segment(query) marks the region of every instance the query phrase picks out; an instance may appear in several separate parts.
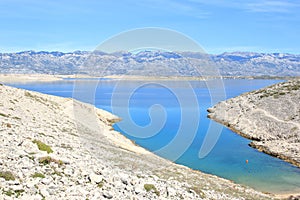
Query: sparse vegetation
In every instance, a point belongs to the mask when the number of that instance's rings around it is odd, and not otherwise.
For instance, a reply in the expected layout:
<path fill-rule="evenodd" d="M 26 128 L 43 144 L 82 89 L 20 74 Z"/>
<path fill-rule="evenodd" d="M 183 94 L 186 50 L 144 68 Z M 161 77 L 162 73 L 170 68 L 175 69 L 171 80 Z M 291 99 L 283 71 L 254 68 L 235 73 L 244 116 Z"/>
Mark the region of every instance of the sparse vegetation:
<path fill-rule="evenodd" d="M 47 157 L 42 157 L 39 159 L 39 163 L 46 165 L 51 163 L 51 162 L 55 163 L 59 165 L 63 165 L 63 162 L 61 160 L 57 160 L 53 158 L 49 157 L 51 156 L 45 156 Z"/>
<path fill-rule="evenodd" d="M 45 175 L 41 173 L 37 173 L 37 172 L 33 174 L 32 177 L 35 178 L 45 178 Z"/>
<path fill-rule="evenodd" d="M 280 96 L 287 95 L 285 94 L 289 93 L 294 90 L 299 90 L 300 88 L 300 83 L 299 81 L 297 82 L 290 82 L 284 83 L 278 86 L 278 84 L 275 88 L 275 86 L 271 86 L 267 88 L 259 90 L 255 92 L 254 93 L 254 94 L 258 94 L 260 98 L 264 98 L 272 96 L 276 99 L 280 98 L 278 97 Z"/>
<path fill-rule="evenodd" d="M 53 169 L 54 173 L 53 171 L 52 175 L 62 176 L 62 173 L 58 171 L 54 168 Z"/>
<path fill-rule="evenodd" d="M 13 119 L 20 120 L 22 119 L 19 117 L 15 117 L 17 116 L 13 117 Z"/>
<path fill-rule="evenodd" d="M 8 117 L 10 116 L 3 113 L 0 113 L 0 116 L 4 117 Z"/>
<path fill-rule="evenodd" d="M 106 182 L 103 178 L 102 181 L 97 184 L 98 187 L 101 188 L 102 188 L 105 182 Z"/>
<path fill-rule="evenodd" d="M 63 128 L 62 131 L 63 132 L 67 132 L 70 131 L 66 128 Z"/>
<path fill-rule="evenodd" d="M 42 132 L 38 133 L 38 134 L 42 136 L 47 136 L 43 133 Z"/>
<path fill-rule="evenodd" d="M 20 190 L 15 190 L 14 192 L 17 198 L 24 192 L 26 191 L 22 189 Z"/>
<path fill-rule="evenodd" d="M 14 190 L 10 189 L 6 191 L 3 190 L 3 194 L 4 194 L 11 197 L 14 196 L 17 198 L 24 192 L 26 191 L 22 189 L 20 190 Z"/>
<path fill-rule="evenodd" d="M 111 119 L 107 119 L 107 120 L 110 126 L 111 125 L 112 125 L 116 123 L 121 121 L 122 120 L 118 118 L 115 118 Z"/>
<path fill-rule="evenodd" d="M 73 149 L 70 145 L 62 143 L 61 146 L 62 148 L 70 150 L 74 150 Z"/>
<path fill-rule="evenodd" d="M 291 131 L 292 132 L 294 132 L 298 130 L 298 126 L 297 128 L 296 126 L 292 128 Z"/>
<path fill-rule="evenodd" d="M 37 144 L 39 150 L 44 151 L 46 151 L 48 154 L 53 152 L 53 149 L 52 151 L 51 147 L 44 143 L 38 140 L 34 140 L 33 143 Z"/>
<path fill-rule="evenodd" d="M 48 100 L 40 96 L 36 95 L 33 94 L 27 91 L 25 91 L 24 95 L 27 97 L 29 97 L 36 101 L 41 103 L 47 106 L 49 106 L 48 101 Z M 58 104 L 54 102 L 50 102 L 52 103 L 56 105 Z"/>
<path fill-rule="evenodd" d="M 14 195 L 14 191 L 10 189 L 7 191 L 3 191 L 4 194 L 8 196 L 10 196 Z"/>
<path fill-rule="evenodd" d="M 11 173 L 13 172 L 7 171 L 0 171 L 0 177 L 5 179 L 7 181 L 11 180 L 15 180 L 15 176 Z"/>
<path fill-rule="evenodd" d="M 30 156 L 34 154 L 31 153 L 33 152 L 29 153 L 30 154 L 25 156 L 29 158 L 29 159 L 34 161 L 35 157 L 34 159 L 34 156 Z"/>
<path fill-rule="evenodd" d="M 153 184 L 144 184 L 144 189 L 148 192 L 152 191 L 158 196 L 160 196 L 160 193 Z"/>
<path fill-rule="evenodd" d="M 206 197 L 203 191 L 198 187 L 194 187 L 196 186 L 189 188 L 188 189 L 193 191 L 198 194 L 201 198 L 206 198 Z"/>
<path fill-rule="evenodd" d="M 39 133 L 38 134 L 42 136 L 54 138 L 55 137 L 51 135 L 47 135 L 41 132 Z"/>
<path fill-rule="evenodd" d="M 30 93 L 31 92 L 25 91 L 24 94 L 25 96 L 29 97 L 33 97 L 35 96 Z"/>
<path fill-rule="evenodd" d="M 139 174 L 137 174 L 137 178 L 143 178 L 145 177 Z"/>

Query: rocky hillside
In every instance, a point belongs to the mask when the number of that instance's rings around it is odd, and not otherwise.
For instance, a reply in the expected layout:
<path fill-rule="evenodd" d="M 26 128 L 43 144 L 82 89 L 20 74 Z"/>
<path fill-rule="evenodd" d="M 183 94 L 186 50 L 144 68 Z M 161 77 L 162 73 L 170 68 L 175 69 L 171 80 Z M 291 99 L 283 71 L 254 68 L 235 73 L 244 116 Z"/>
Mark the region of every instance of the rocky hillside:
<path fill-rule="evenodd" d="M 0 53 L 0 73 L 21 73 L 30 74 L 34 73 L 47 74 L 85 74 L 102 76 L 109 75 L 121 75 L 125 74 L 140 75 L 165 76 L 194 76 L 209 75 L 208 70 L 214 64 L 220 71 L 221 75 L 226 76 L 300 76 L 300 55 L 284 54 L 275 53 L 273 54 L 242 52 L 225 53 L 218 55 L 210 55 L 194 52 L 181 52 L 177 53 L 171 52 L 149 51 L 140 52 L 136 54 L 125 52 L 106 53 L 97 51 L 93 52 L 77 51 L 71 53 L 53 52 L 49 52 L 43 51 L 39 52 L 29 51 L 14 53 Z"/>
<path fill-rule="evenodd" d="M 234 131 L 244 136 L 253 140 L 250 145 L 266 153 L 280 158 L 300 167 L 300 83 L 300 79 L 277 84 L 272 86 L 248 93 L 242 95 L 217 104 L 212 108 L 207 110 L 211 113 L 207 116 L 225 125 Z"/>
<path fill-rule="evenodd" d="M 96 109 L 92 106 L 69 99 L 51 96 L 0 85 L 0 199 L 13 199 L 17 198 L 26 200 L 31 199 L 114 199 L 271 199 L 272 196 L 255 191 L 251 189 L 214 176 L 195 171 L 183 166 L 178 165 L 163 159 L 135 145 L 129 140 L 112 129 L 111 124 L 118 120 L 115 116 L 102 110 Z M 86 118 L 91 112 L 95 112 L 95 119 L 100 129 L 94 128 L 88 124 L 89 120 L 83 121 L 74 114 L 74 109 L 81 110 L 82 117 Z"/>

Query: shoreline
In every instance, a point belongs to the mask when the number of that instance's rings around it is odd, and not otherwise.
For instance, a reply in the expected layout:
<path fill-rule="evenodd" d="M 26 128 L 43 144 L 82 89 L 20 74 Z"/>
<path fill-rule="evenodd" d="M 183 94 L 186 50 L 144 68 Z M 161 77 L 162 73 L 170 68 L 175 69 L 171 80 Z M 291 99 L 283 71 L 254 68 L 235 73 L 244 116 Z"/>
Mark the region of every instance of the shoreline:
<path fill-rule="evenodd" d="M 62 80 L 63 79 L 59 77 L 54 75 L 40 74 L 0 74 L 0 82 L 3 83 L 15 83 L 17 82 L 22 83 L 39 82 L 50 82 Z"/>
<path fill-rule="evenodd" d="M 214 121 L 223 125 L 227 128 L 234 132 L 234 133 L 239 135 L 247 139 L 251 140 L 251 142 L 247 145 L 259 151 L 274 157 L 278 158 L 295 166 L 296 167 L 300 168 L 300 163 L 293 159 L 284 155 L 278 154 L 271 151 L 266 147 L 262 145 L 258 145 L 253 142 L 255 141 L 259 141 L 261 140 L 255 137 L 251 136 L 250 136 L 237 129 L 236 129 L 232 126 L 230 126 L 229 122 L 226 122 L 210 115 L 208 115 L 208 118 Z"/>
<path fill-rule="evenodd" d="M 144 155 L 151 154 L 158 157 L 158 156 L 147 150 L 133 143 L 132 142 L 132 141 L 124 136 L 120 133 L 115 131 L 111 132 L 109 132 L 111 133 L 105 136 L 108 137 L 112 142 L 116 142 L 115 144 L 124 149 L 135 153 Z M 281 194 L 275 194 L 273 193 L 271 194 L 278 198 L 288 198 L 292 195 L 299 195 L 299 194 L 298 191 L 296 191 L 298 194 L 294 193 L 289 193 L 285 194 L 279 193 Z M 174 164 L 176 169 L 176 167 L 181 168 L 188 168 L 188 170 L 191 170 L 197 173 L 204 173 L 199 170 L 194 170 L 183 165 L 181 165 L 173 163 Z M 105 121 L 111 130 L 112 124 L 111 120 Z M 221 180 L 221 179 L 226 180 L 226 179 L 219 177 L 215 175 L 211 175 L 209 176 L 214 176 Z M 235 184 L 233 185 L 240 185 L 230 180 L 227 180 Z M 109 138 L 110 134 L 113 134 L 111 138 Z M 165 160 L 164 158 L 159 157 L 159 159 L 161 159 Z M 107 116 L 112 115 L 110 112 Z M 103 117 L 102 109 L 101 111 L 102 115 L 100 114 Z M 167 160 L 165 161 L 167 162 L 171 162 Z M 100 110 L 101 109 L 96 109 L 96 110 Z M 62 97 L 58 97 L 56 98 L 60 98 Z M 106 116 L 105 113 L 104 116 Z M 34 93 L 36 92 L 31 92 Z M 119 142 L 122 141 L 121 143 Z"/>
<path fill-rule="evenodd" d="M 84 79 L 89 79 L 92 81 L 93 79 L 97 80 L 101 78 L 112 80 L 133 81 L 153 81 L 157 80 L 164 81 L 174 81 L 178 80 L 187 81 L 203 81 L 215 79 L 259 79 L 282 80 L 288 80 L 299 79 L 300 77 L 286 77 L 264 76 L 219 76 L 203 77 L 181 76 L 142 76 L 124 75 L 126 76 L 120 75 L 113 75 L 100 77 L 82 74 L 67 75 L 59 74 L 55 75 L 43 74 L 0 74 L 0 83 L 20 83 L 43 82 L 66 81 L 66 79 L 78 79 L 84 81 Z"/>
<path fill-rule="evenodd" d="M 21 197 L 25 199 L 46 197 L 45 198 L 55 197 L 61 199 L 69 199 L 79 196 L 88 198 L 92 196 L 100 198 L 112 197 L 116 199 L 129 198 L 148 198 L 152 199 L 169 198 L 177 199 L 181 197 L 189 199 L 273 199 L 276 194 L 265 194 L 249 187 L 237 184 L 223 178 L 193 170 L 185 166 L 176 164 L 160 157 L 132 143 L 128 138 L 113 130 L 110 126 L 118 119 L 113 115 L 91 105 L 65 98 L 43 94 L 36 92 L 0 85 L 0 92 L 3 96 L 0 101 L 2 128 L 0 138 L 3 142 L 0 157 L 0 171 L 13 173 L 15 181 L 6 181 L 0 177 L 0 197 L 6 197 L 7 191 L 17 196 L 21 192 Z M 45 152 L 38 148 L 34 141 L 40 141 L 52 148 L 51 152 Z M 31 177 L 36 173 L 42 173 L 44 177 L 38 178 Z M 80 108 L 79 115 L 75 117 L 74 108 Z M 154 188 L 152 192 L 145 189 L 146 185 Z M 96 120 L 94 125 L 91 121 L 89 115 Z M 41 160 L 49 157 L 48 161 Z"/>
<path fill-rule="evenodd" d="M 297 110 L 299 102 L 300 92 L 300 79 L 296 79 L 285 82 L 279 83 L 257 90 L 239 95 L 239 96 L 220 102 L 208 109 L 208 115 L 207 117 L 227 127 L 234 132 L 248 139 L 252 140 L 249 146 L 269 155 L 285 161 L 299 168 L 300 168 L 299 146 L 300 142 L 300 125 Z"/>

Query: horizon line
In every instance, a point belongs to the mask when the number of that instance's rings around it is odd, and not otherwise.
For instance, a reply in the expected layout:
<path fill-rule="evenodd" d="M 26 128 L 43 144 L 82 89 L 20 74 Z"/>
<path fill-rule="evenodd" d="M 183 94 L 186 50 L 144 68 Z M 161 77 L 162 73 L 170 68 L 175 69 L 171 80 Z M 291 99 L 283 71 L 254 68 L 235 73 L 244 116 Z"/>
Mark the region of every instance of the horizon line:
<path fill-rule="evenodd" d="M 0 51 L 0 54 L 4 54 L 23 53 L 29 52 L 40 53 L 44 53 L 42 52 L 49 53 L 61 53 L 66 54 L 80 52 L 84 52 L 88 53 L 95 52 L 99 52 L 107 54 L 122 53 L 120 52 L 135 54 L 129 51 L 121 50 L 109 53 L 107 52 L 96 50 L 90 51 L 92 50 L 75 50 L 71 51 L 53 50 L 38 50 L 28 49 L 30 50 L 11 51 L 6 52 L 2 51 Z M 267 52 L 249 51 L 242 51 L 244 50 L 238 51 L 239 50 L 235 51 L 226 51 L 219 53 L 213 53 L 205 52 L 204 54 L 213 55 L 220 55 L 228 53 L 247 53 L 266 54 L 285 54 L 296 55 L 300 55 L 300 53 L 280 52 Z M 166 51 L 166 52 L 185 53 L 189 52 L 190 53 L 201 53 L 203 54 L 203 52 L 195 51 Z M 142 52 L 151 51 L 149 50 L 145 50 L 143 51 L 139 51 Z M 156 50 L 156 52 L 164 52 L 160 50 Z"/>

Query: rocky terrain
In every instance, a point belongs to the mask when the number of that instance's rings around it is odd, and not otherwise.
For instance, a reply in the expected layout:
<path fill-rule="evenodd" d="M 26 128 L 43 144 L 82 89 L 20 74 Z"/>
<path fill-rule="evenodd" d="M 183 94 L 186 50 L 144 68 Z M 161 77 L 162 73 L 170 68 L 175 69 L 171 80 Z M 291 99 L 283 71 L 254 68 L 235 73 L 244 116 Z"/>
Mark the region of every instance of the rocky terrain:
<path fill-rule="evenodd" d="M 251 146 L 273 156 L 278 157 L 300 167 L 300 84 L 300 80 L 293 80 L 281 83 L 255 91 L 247 93 L 237 97 L 219 103 L 212 108 L 207 109 L 209 113 L 208 117 L 213 119 L 225 125 L 234 131 L 247 138 L 253 140 L 250 145 Z"/>
<path fill-rule="evenodd" d="M 78 102 L 71 99 L 52 96 L 5 86 L 0 84 L 0 199 L 13 199 L 17 198 L 26 200 L 31 199 L 123 199 L 274 199 L 272 195 L 259 192 L 252 189 L 215 176 L 192 170 L 186 167 L 172 163 L 155 155 L 136 145 L 117 132 L 112 129 L 111 124 L 117 121 L 117 117 L 105 111 L 97 109 L 91 105 Z M 77 108 L 84 118 L 94 111 L 99 130 L 79 119 L 74 112 Z"/>
<path fill-rule="evenodd" d="M 86 74 L 95 76 L 120 75 L 128 74 L 135 75 L 170 76 L 203 76 L 216 75 L 216 73 L 211 74 L 207 71 L 213 66 L 219 69 L 221 76 L 300 76 L 300 55 L 272 53 L 268 54 L 262 53 L 240 52 L 226 53 L 218 55 L 212 55 L 195 52 L 176 52 L 145 51 L 134 54 L 127 52 L 106 53 L 98 51 L 91 52 L 81 51 L 77 51 L 69 53 L 40 51 L 42 52 L 27 51 L 15 53 L 0 53 L 0 73 L 8 73 L 31 74 L 35 73 L 44 74 Z"/>

